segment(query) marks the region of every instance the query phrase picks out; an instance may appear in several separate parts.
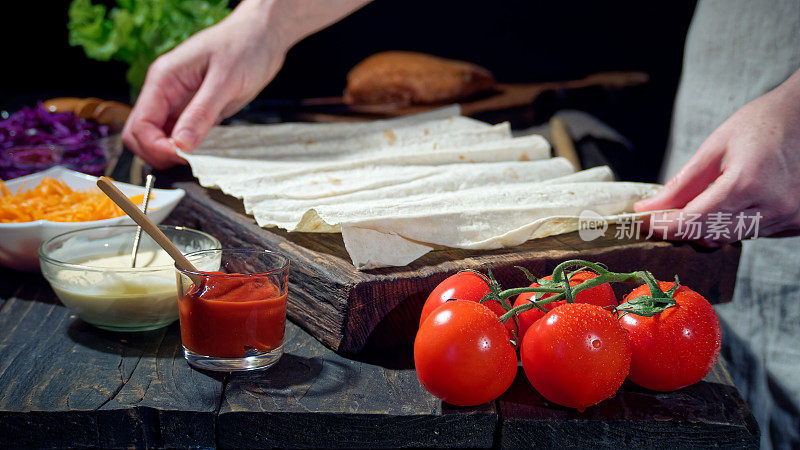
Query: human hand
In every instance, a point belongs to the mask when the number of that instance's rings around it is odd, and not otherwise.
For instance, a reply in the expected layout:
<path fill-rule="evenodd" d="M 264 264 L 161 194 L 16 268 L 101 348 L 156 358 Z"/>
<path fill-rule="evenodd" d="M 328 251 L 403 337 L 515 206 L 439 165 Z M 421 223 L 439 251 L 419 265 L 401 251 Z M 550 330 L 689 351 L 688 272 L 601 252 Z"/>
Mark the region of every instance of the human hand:
<path fill-rule="evenodd" d="M 697 240 L 700 244 L 713 247 L 726 243 L 757 236 L 792 236 L 800 234 L 800 113 L 800 70 L 779 87 L 747 104 L 731 116 L 704 141 L 693 156 L 655 196 L 636 203 L 634 207 L 637 212 L 670 209 L 679 209 L 664 215 L 654 214 L 648 225 L 653 235 L 671 240 Z M 695 219 L 699 227 L 690 231 L 687 220 Z"/>
<path fill-rule="evenodd" d="M 281 38 L 280 27 L 273 26 L 274 14 L 264 7 L 264 2 L 244 1 L 227 17 L 217 24 L 197 33 L 175 48 L 157 59 L 150 67 L 143 87 L 123 130 L 123 140 L 126 146 L 155 168 L 162 169 L 178 164 L 185 164 L 184 160 L 176 155 L 170 137 L 181 150 L 192 151 L 216 123 L 238 111 L 258 94 L 280 69 L 290 43 Z"/>

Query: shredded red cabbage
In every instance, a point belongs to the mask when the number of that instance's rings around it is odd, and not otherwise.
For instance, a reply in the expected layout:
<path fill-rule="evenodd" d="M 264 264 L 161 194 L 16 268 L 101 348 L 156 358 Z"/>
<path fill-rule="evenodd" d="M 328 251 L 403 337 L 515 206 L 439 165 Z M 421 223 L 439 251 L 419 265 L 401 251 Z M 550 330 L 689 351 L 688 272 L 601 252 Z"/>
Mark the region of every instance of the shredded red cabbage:
<path fill-rule="evenodd" d="M 38 103 L 35 108 L 25 107 L 0 121 L 0 179 L 10 179 L 40 171 L 54 165 L 61 164 L 74 170 L 95 175 L 101 175 L 106 165 L 106 159 L 103 149 L 104 143 L 97 140 L 109 136 L 110 130 L 108 126 L 102 125 L 91 119 L 82 119 L 71 112 L 49 112 L 42 103 Z"/>

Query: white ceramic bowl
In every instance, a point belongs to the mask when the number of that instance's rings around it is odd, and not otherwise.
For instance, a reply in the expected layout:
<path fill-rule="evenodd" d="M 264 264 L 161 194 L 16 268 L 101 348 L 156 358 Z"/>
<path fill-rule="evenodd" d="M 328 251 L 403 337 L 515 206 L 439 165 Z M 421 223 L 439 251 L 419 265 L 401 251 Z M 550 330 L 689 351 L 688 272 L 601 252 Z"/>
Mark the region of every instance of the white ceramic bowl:
<path fill-rule="evenodd" d="M 116 225 L 135 224 L 126 214 L 120 217 L 102 220 L 78 222 L 55 222 L 43 220 L 20 223 L 0 223 L 0 265 L 19 270 L 32 271 L 39 271 L 39 261 L 38 248 L 43 242 L 52 237 L 70 231 L 83 228 Z M 97 177 L 77 172 L 61 167 L 55 167 L 38 173 L 21 177 L 5 182 L 11 192 L 15 192 L 24 184 L 32 188 L 38 185 L 43 178 L 48 177 L 60 180 L 72 189 L 84 191 L 96 188 Z M 179 190 L 152 189 L 152 196 L 148 206 L 148 217 L 157 224 L 164 220 L 185 195 L 185 191 Z M 142 194 L 146 191 L 143 187 L 119 182 L 113 182 L 127 197 Z"/>

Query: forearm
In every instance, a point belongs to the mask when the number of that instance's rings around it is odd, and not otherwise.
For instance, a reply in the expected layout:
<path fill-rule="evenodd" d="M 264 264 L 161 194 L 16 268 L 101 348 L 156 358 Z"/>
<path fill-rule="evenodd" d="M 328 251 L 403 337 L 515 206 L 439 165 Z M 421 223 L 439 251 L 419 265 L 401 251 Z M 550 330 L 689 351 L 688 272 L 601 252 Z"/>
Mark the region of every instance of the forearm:
<path fill-rule="evenodd" d="M 264 26 L 271 30 L 270 34 L 279 40 L 278 46 L 287 50 L 304 38 L 340 20 L 371 1 L 372 0 L 244 0 L 237 8 L 239 14 L 254 14 L 262 18 Z"/>

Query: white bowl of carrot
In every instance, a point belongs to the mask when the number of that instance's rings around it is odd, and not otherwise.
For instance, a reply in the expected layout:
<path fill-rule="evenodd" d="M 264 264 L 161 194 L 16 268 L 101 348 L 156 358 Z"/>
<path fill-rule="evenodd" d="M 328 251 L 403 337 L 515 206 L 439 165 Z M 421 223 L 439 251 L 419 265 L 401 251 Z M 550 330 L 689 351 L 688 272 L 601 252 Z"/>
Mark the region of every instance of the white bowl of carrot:
<path fill-rule="evenodd" d="M 41 172 L 17 178 L 0 184 L 0 265 L 18 270 L 39 271 L 38 249 L 42 242 L 56 235 L 81 228 L 135 223 L 96 187 L 97 177 L 77 172 L 61 167 L 54 167 Z M 148 206 L 148 216 L 156 223 L 163 221 L 186 194 L 182 189 L 153 189 Z M 142 201 L 145 191 L 143 187 L 125 183 L 115 182 L 116 186 L 136 203 Z"/>

